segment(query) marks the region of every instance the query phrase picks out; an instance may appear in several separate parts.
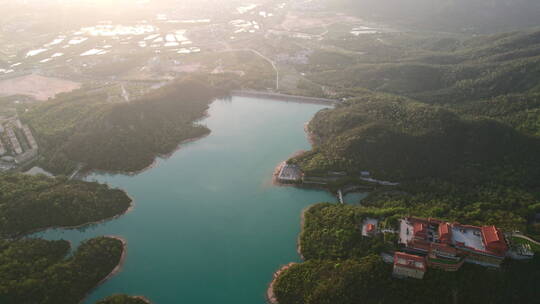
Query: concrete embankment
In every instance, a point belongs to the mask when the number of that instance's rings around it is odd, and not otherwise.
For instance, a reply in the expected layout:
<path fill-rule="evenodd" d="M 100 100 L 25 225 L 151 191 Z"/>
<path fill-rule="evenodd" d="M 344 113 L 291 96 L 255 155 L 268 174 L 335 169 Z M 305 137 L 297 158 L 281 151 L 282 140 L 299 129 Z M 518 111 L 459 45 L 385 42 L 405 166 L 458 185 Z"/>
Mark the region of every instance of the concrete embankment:
<path fill-rule="evenodd" d="M 344 196 L 342 190 L 340 190 L 342 189 L 338 190 L 337 195 L 338 200 L 340 204 L 344 204 Z"/>
<path fill-rule="evenodd" d="M 300 102 L 322 104 L 334 104 L 338 102 L 338 100 L 329 99 L 312 97 L 301 96 L 284 94 L 268 92 L 257 91 L 241 90 L 231 90 L 231 95 L 235 96 L 246 97 L 265 98 L 285 101 Z"/>

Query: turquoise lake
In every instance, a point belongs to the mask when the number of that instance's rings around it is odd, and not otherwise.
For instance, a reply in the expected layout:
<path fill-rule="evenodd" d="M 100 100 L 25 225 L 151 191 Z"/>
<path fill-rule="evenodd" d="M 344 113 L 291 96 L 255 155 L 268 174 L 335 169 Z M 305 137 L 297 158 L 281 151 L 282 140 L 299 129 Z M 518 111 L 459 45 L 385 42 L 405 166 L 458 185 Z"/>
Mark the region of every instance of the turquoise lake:
<path fill-rule="evenodd" d="M 50 239 L 69 239 L 75 247 L 82 240 L 101 235 L 116 235 L 127 239 L 127 258 L 121 272 L 92 292 L 86 304 L 116 293 L 145 296 L 157 304 L 250 304 L 265 303 L 265 293 L 273 274 L 280 266 L 299 259 L 296 249 L 296 241 L 300 228 L 300 215 L 302 210 L 312 204 L 325 201 L 335 202 L 336 198 L 324 191 L 307 190 L 290 187 L 280 187 L 272 185 L 272 173 L 276 166 L 297 151 L 310 149 L 303 127 L 323 105 L 238 97 L 227 100 L 218 100 L 211 104 L 208 117 L 200 122 L 213 130 L 209 136 L 184 145 L 167 159 L 158 159 L 154 167 L 137 175 L 91 175 L 87 179 L 96 180 L 126 190 L 134 200 L 134 210 L 114 220 L 77 230 L 49 230 L 36 235 Z"/>

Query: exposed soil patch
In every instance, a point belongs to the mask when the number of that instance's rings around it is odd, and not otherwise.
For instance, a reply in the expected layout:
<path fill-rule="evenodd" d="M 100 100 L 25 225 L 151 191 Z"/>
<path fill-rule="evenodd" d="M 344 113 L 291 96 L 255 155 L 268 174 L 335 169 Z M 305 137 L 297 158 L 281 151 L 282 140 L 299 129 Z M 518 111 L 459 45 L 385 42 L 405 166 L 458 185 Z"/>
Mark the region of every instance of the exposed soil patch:
<path fill-rule="evenodd" d="M 60 93 L 72 91 L 81 87 L 80 83 L 62 79 L 42 76 L 34 74 L 28 75 L 0 81 L 0 96 L 23 95 L 31 96 L 37 100 L 44 101 Z"/>

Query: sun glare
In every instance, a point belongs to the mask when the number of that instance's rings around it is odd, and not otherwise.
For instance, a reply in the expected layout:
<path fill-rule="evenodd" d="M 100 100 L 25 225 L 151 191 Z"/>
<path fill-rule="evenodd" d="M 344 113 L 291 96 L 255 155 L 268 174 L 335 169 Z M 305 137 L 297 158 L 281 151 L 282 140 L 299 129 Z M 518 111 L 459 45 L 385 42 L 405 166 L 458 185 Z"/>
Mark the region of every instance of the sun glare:
<path fill-rule="evenodd" d="M 134 1 L 122 0 L 76 0 L 72 1 L 68 2 L 90 5 L 95 6 L 107 6 L 121 4 L 133 4 L 148 3 L 151 1 L 149 0 L 138 0 Z"/>

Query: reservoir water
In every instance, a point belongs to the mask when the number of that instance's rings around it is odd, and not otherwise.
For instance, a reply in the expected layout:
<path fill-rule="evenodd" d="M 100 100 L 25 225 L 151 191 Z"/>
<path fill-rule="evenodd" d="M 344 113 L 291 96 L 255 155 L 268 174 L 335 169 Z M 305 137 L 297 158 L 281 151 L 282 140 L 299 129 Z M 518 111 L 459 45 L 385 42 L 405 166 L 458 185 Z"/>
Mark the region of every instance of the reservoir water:
<path fill-rule="evenodd" d="M 76 246 L 82 240 L 101 235 L 119 235 L 128 241 L 127 258 L 121 272 L 92 292 L 85 303 L 91 303 L 115 293 L 146 296 L 156 304 L 252 304 L 265 303 L 265 292 L 274 272 L 282 265 L 299 259 L 296 249 L 296 239 L 299 232 L 301 210 L 316 202 L 337 200 L 327 192 L 274 186 L 271 181 L 273 171 L 277 164 L 299 150 L 310 148 L 303 127 L 323 105 L 277 101 L 253 98 L 234 97 L 229 100 L 218 100 L 211 104 L 208 117 L 201 121 L 213 131 L 209 136 L 184 145 L 168 159 L 158 159 L 154 167 L 137 175 L 91 175 L 87 179 L 96 180 L 126 190 L 134 200 L 134 210 L 112 221 L 76 230 L 49 230 L 36 235 L 49 239 L 68 239 Z"/>

